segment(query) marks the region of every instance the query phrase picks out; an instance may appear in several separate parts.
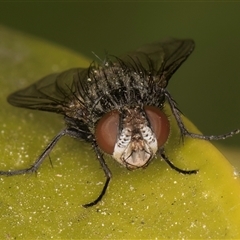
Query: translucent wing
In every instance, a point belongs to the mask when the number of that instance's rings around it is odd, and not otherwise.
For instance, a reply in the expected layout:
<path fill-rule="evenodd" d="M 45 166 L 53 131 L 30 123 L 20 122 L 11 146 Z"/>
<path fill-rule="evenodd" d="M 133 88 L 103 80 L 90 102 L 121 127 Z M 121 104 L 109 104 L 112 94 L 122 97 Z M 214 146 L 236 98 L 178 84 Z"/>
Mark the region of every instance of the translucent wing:
<path fill-rule="evenodd" d="M 77 86 L 76 83 L 87 78 L 87 69 L 75 68 L 56 74 L 52 74 L 45 77 L 41 79 L 35 83 L 26 88 L 13 93 L 7 99 L 9 103 L 15 106 L 24 108 L 35 109 L 60 113 L 64 113 L 65 104 L 69 102 L 69 98 L 74 91 Z"/>
<path fill-rule="evenodd" d="M 138 65 L 144 69 L 152 73 L 152 75 L 158 76 L 160 81 L 164 79 L 166 86 L 171 77 L 175 72 L 188 57 L 194 49 L 195 45 L 193 40 L 189 39 L 166 39 L 166 40 L 144 45 L 136 50 L 127 54 L 120 58 L 126 65 L 126 62 L 133 66 Z"/>
<path fill-rule="evenodd" d="M 43 78 L 37 82 L 24 89 L 11 94 L 8 98 L 8 102 L 14 106 L 47 111 L 62 113 L 64 114 L 64 110 L 69 103 L 70 103 L 72 94 L 77 91 L 81 94 L 84 85 L 86 84 L 89 72 L 92 72 L 94 78 L 98 78 L 97 72 L 89 70 L 94 70 L 94 64 L 90 69 L 74 68 L 58 74 L 52 74 Z M 167 40 L 145 45 L 132 52 L 130 52 L 121 57 L 119 61 L 130 68 L 134 67 L 136 69 L 151 73 L 151 75 L 156 76 L 156 81 L 159 81 L 161 87 L 165 88 L 169 80 L 175 71 L 176 71 L 192 52 L 194 48 L 194 44 L 193 40 L 187 39 L 184 40 L 172 39 Z M 100 71 L 97 67 L 95 71 Z"/>

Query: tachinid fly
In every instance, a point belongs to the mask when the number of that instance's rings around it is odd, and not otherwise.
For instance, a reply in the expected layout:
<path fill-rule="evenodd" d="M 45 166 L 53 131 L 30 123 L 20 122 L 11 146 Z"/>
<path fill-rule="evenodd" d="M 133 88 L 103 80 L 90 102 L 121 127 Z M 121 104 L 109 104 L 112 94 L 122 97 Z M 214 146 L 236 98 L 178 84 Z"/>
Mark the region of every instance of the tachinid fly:
<path fill-rule="evenodd" d="M 207 136 L 191 133 L 186 129 L 181 119 L 181 114 L 175 102 L 166 88 L 171 77 L 192 52 L 194 48 L 194 42 L 190 39 L 169 39 L 167 40 L 145 45 L 121 57 L 110 57 L 102 64 L 92 63 L 89 68 L 79 68 L 71 69 L 61 73 L 47 76 L 26 88 L 11 94 L 8 98 L 8 102 L 14 106 L 59 113 L 63 115 L 66 122 L 66 127 L 58 133 L 31 167 L 22 170 L 0 171 L 0 175 L 5 175 L 9 176 L 35 172 L 54 147 L 60 138 L 66 135 L 87 141 L 91 143 L 106 177 L 106 182 L 98 198 L 82 206 L 87 207 L 97 204 L 105 194 L 111 177 L 111 172 L 104 160 L 104 153 L 109 154 L 122 165 L 130 170 L 146 167 L 157 153 L 174 169 L 183 174 L 195 174 L 198 170 L 183 170 L 175 166 L 166 156 L 164 150 L 164 145 L 168 138 L 170 130 L 170 125 L 167 117 L 164 113 L 164 104 L 168 103 L 179 127 L 182 139 L 185 136 L 207 140 L 215 140 L 224 139 L 240 132 L 236 130 L 224 135 L 214 136 Z"/>

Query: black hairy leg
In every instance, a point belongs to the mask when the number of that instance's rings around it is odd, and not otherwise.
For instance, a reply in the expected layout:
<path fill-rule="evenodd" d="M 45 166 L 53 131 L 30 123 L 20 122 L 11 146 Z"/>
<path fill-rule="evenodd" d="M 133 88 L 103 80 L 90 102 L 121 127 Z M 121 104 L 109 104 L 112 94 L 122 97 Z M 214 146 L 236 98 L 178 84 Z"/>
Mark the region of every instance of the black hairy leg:
<path fill-rule="evenodd" d="M 98 159 L 103 170 L 106 178 L 106 180 L 101 192 L 97 198 L 93 201 L 89 203 L 83 205 L 83 207 L 87 208 L 95 205 L 99 202 L 100 202 L 102 198 L 105 194 L 107 189 L 112 176 L 111 172 L 106 163 L 103 157 L 103 155 L 100 151 L 96 142 L 94 141 L 92 145 L 93 145 L 93 148 L 96 154 L 97 158 Z"/>
<path fill-rule="evenodd" d="M 235 135 L 240 133 L 240 129 L 237 129 L 225 134 L 217 135 L 211 135 L 207 136 L 200 134 L 192 133 L 188 131 L 185 127 L 183 123 L 180 115 L 181 113 L 182 112 L 178 109 L 177 104 L 173 98 L 171 96 L 169 92 L 165 89 L 164 92 L 170 106 L 172 112 L 177 122 L 177 124 L 180 130 L 182 141 L 184 140 L 184 136 L 188 136 L 188 137 L 200 139 L 205 140 L 223 140 L 229 137 L 231 137 Z"/>
<path fill-rule="evenodd" d="M 168 158 L 165 154 L 165 153 L 164 149 L 160 149 L 159 151 L 160 155 L 171 168 L 182 174 L 195 174 L 199 171 L 197 170 L 187 170 L 181 169 L 175 166 Z"/>
<path fill-rule="evenodd" d="M 71 135 L 71 133 L 68 129 L 64 129 L 55 136 L 55 137 L 48 145 L 42 153 L 34 163 L 28 168 L 17 170 L 4 171 L 0 171 L 0 175 L 4 175 L 9 176 L 19 175 L 36 172 L 46 157 L 47 156 L 48 156 L 54 147 L 60 139 L 62 137 L 66 135 Z"/>

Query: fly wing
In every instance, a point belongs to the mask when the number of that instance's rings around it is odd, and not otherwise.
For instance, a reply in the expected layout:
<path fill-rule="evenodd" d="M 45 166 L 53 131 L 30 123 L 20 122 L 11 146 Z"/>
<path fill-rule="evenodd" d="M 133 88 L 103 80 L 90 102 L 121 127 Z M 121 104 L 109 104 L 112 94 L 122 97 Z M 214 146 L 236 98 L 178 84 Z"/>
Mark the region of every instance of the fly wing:
<path fill-rule="evenodd" d="M 70 96 L 75 93 L 76 90 L 81 91 L 79 82 L 87 78 L 88 70 L 80 68 L 74 68 L 57 74 L 52 74 L 45 77 L 41 79 L 35 83 L 26 88 L 13 93 L 7 97 L 8 102 L 13 105 L 19 107 L 27 108 L 60 113 L 64 113 L 64 109 L 66 104 L 70 101 Z"/>
<path fill-rule="evenodd" d="M 61 73 L 48 75 L 37 82 L 24 89 L 11 94 L 8 98 L 8 102 L 14 106 L 32 109 L 63 113 L 66 106 L 71 100 L 71 97 L 77 90 L 80 96 L 83 89 L 82 87 L 86 82 L 89 70 L 90 69 L 74 68 Z M 174 73 L 188 57 L 194 49 L 194 42 L 190 39 L 181 40 L 177 39 L 169 39 L 167 40 L 145 45 L 132 52 L 130 52 L 119 59 L 121 62 L 131 68 L 137 69 L 139 71 L 144 71 L 155 77 L 156 81 L 158 81 L 161 87 L 165 88 L 167 85 L 169 80 Z"/>
<path fill-rule="evenodd" d="M 166 40 L 144 45 L 136 50 L 127 54 L 120 58 L 125 64 L 129 64 L 132 66 L 136 66 L 145 70 L 153 75 L 158 77 L 159 81 L 163 81 L 165 84 L 161 87 L 166 87 L 168 82 L 171 77 L 175 72 L 188 57 L 194 49 L 195 45 L 193 40 L 189 39 L 172 39 L 166 39 Z"/>

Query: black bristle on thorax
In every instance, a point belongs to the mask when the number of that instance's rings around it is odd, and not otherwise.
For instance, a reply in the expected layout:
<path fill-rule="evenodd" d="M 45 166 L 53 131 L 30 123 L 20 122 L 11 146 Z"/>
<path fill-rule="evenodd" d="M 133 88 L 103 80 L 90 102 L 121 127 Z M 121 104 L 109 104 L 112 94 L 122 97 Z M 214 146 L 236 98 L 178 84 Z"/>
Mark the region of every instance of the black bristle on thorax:
<path fill-rule="evenodd" d="M 127 105 L 132 107 L 139 106 L 153 105 L 162 108 L 164 101 L 164 90 L 158 83 L 152 73 L 145 70 L 141 64 L 135 61 L 126 62 L 116 57 L 116 62 L 109 61 L 102 66 L 94 63 L 89 67 L 88 72 L 87 81 L 84 81 L 84 85 L 80 85 L 82 90 L 74 95 L 81 95 L 80 98 L 84 100 L 84 107 L 89 113 L 89 120 L 94 125 L 102 115 L 112 110 L 116 109 L 121 111 L 121 108 Z M 83 84 L 79 82 L 78 84 Z"/>

